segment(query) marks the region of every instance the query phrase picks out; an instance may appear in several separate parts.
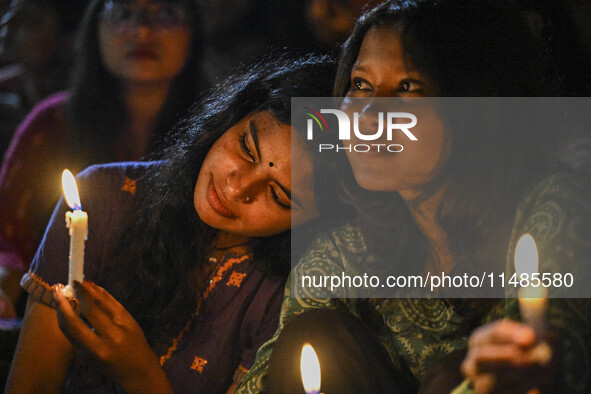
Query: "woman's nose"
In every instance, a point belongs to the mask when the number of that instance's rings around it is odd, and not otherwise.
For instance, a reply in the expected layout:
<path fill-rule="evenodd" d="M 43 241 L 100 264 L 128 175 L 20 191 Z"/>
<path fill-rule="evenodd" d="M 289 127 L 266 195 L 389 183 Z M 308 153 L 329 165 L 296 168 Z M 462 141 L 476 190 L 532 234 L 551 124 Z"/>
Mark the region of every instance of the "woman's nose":
<path fill-rule="evenodd" d="M 365 135 L 375 135 L 376 138 L 381 135 L 384 127 L 383 110 L 381 103 L 379 103 L 379 99 L 371 98 L 365 104 L 358 114 L 354 114 L 356 118 L 353 123 L 357 133 L 361 133 Z"/>
<path fill-rule="evenodd" d="M 225 191 L 227 198 L 233 199 L 242 203 L 252 203 L 263 188 L 264 181 L 260 175 L 255 173 L 241 172 L 234 172 L 230 174 L 226 180 Z"/>

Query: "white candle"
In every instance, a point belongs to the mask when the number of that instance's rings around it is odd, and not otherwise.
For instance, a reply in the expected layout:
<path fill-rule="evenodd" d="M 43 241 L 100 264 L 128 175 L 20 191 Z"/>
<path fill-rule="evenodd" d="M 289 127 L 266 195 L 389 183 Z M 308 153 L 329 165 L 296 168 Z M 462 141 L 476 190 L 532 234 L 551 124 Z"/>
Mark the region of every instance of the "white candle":
<path fill-rule="evenodd" d="M 539 340 L 542 338 L 544 331 L 544 317 L 547 304 L 547 289 L 538 282 L 539 286 L 532 286 L 532 274 L 538 272 L 538 253 L 535 241 L 531 235 L 526 233 L 520 238 L 516 247 L 514 260 L 515 264 L 515 268 L 518 275 L 525 273 L 529 275 L 529 281 L 530 285 L 520 288 L 518 293 L 520 310 L 524 322 L 533 328 Z"/>
<path fill-rule="evenodd" d="M 303 386 L 306 394 L 319 394 L 321 385 L 321 375 L 319 361 L 313 347 L 309 344 L 305 344 L 302 349 L 300 364 Z"/>
<path fill-rule="evenodd" d="M 66 212 L 65 218 L 66 226 L 69 230 L 70 239 L 69 258 L 69 273 L 68 284 L 63 290 L 63 294 L 67 297 L 74 297 L 75 293 L 73 287 L 74 281 L 82 282 L 84 278 L 84 253 L 85 243 L 88 233 L 88 216 L 86 212 L 82 211 L 79 195 L 74 177 L 69 170 L 64 170 L 62 177 L 62 182 L 66 203 L 74 210 L 71 212 Z"/>

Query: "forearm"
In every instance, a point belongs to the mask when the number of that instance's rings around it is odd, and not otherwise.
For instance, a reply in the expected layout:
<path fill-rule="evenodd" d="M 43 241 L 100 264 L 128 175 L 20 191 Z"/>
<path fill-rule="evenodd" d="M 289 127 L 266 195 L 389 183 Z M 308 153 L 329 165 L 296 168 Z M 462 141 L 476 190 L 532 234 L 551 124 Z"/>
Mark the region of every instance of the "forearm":
<path fill-rule="evenodd" d="M 17 348 L 6 387 L 6 393 L 58 393 L 62 391 L 69 367 L 73 358 L 72 347 L 59 329 L 56 316 L 55 310 L 30 298 Z"/>

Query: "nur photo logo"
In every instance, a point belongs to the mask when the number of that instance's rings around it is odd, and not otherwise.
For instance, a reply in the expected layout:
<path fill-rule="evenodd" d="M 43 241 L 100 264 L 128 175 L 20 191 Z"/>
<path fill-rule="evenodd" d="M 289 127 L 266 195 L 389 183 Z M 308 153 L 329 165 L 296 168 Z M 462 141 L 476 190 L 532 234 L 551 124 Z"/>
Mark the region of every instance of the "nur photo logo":
<path fill-rule="evenodd" d="M 309 107 L 304 107 L 305 114 L 311 117 L 307 121 L 307 140 L 314 140 L 314 129 L 322 131 L 328 131 L 328 124 L 323 114 L 335 115 L 338 126 L 338 139 L 343 145 L 323 143 L 319 144 L 319 152 L 326 150 L 365 152 L 380 150 L 394 153 L 401 152 L 403 148 L 402 144 L 390 143 L 393 139 L 394 133 L 402 133 L 411 141 L 418 141 L 418 138 L 409 130 L 417 125 L 417 118 L 414 114 L 406 112 L 377 112 L 370 122 L 364 122 L 364 129 L 360 129 L 360 112 L 353 112 L 353 121 L 351 121 L 349 114 L 343 110 L 331 108 L 323 108 L 317 111 Z M 377 130 L 367 130 L 367 124 L 377 125 Z M 351 143 L 352 139 L 356 141 L 376 141 L 376 143 Z"/>

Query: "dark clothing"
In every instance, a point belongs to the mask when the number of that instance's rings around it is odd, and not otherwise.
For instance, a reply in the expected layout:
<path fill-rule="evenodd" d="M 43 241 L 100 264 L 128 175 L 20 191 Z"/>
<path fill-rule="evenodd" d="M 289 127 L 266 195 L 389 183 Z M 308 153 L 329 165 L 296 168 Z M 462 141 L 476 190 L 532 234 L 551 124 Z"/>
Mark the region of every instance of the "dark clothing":
<path fill-rule="evenodd" d="M 201 298 L 200 308 L 193 319 L 187 318 L 187 329 L 181 331 L 161 357 L 161 362 L 175 392 L 204 392 L 211 393 L 224 392 L 232 382 L 234 373 L 238 370 L 245 371 L 253 364 L 257 349 L 273 335 L 277 325 L 284 284 L 281 278 L 264 275 L 255 269 L 252 254 L 247 254 L 240 256 L 230 256 L 222 261 Z M 108 290 L 109 284 L 120 279 L 112 275 L 112 264 L 108 257 L 121 238 L 122 232 L 130 222 L 136 220 L 135 199 L 146 191 L 142 176 L 148 168 L 164 163 L 146 163 L 133 162 L 94 166 L 80 174 L 77 181 L 83 210 L 88 213 L 88 237 L 85 250 L 85 277 Z M 70 209 L 60 200 L 29 272 L 23 278 L 22 285 L 33 297 L 51 305 L 52 297 L 49 286 L 58 283 L 67 283 L 69 236 L 64 221 L 65 212 Z M 100 375 L 93 365 L 76 357 L 66 383 L 65 392 L 104 393 L 115 391 L 113 384 Z"/>
<path fill-rule="evenodd" d="M 345 311 L 325 309 L 314 309 L 297 316 L 293 320 L 283 331 L 276 343 L 269 362 L 268 381 L 268 392 L 282 394 L 300 394 L 302 390 L 302 378 L 300 372 L 300 356 L 303 345 L 307 343 L 312 345 L 318 357 L 321 371 L 321 384 L 323 392 L 344 394 L 367 393 L 401 394 L 407 392 L 415 392 L 418 384 L 408 369 L 404 372 L 396 369 L 391 365 L 388 355 L 362 320 Z"/>

